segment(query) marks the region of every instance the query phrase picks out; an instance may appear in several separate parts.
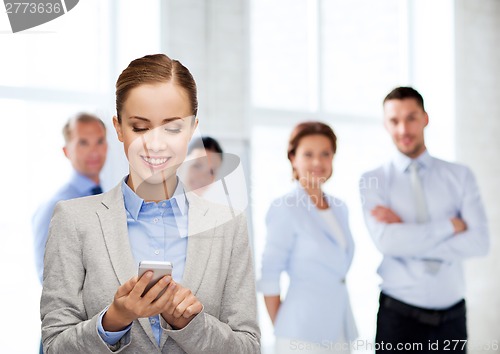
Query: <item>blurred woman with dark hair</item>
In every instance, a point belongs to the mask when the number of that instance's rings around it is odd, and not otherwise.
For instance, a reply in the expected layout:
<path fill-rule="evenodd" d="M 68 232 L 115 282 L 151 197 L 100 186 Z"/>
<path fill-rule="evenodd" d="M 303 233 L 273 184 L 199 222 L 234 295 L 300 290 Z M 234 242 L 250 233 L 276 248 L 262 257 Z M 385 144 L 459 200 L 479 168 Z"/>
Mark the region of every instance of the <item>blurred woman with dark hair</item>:
<path fill-rule="evenodd" d="M 216 181 L 218 172 L 223 162 L 223 151 L 218 141 L 213 138 L 205 135 L 204 137 L 193 140 L 188 147 L 188 155 L 186 159 L 187 170 L 187 174 L 184 182 L 189 191 L 193 191 L 200 195 L 203 195 L 210 185 Z"/>

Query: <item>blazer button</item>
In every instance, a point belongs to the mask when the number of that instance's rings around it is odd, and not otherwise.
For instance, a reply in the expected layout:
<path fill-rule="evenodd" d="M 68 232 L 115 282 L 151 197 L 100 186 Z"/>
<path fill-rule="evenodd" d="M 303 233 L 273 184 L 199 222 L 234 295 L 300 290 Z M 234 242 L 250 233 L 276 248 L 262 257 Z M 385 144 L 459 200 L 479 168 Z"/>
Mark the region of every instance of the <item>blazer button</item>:
<path fill-rule="evenodd" d="M 341 281 L 342 284 L 345 284 L 346 281 L 345 278 L 342 278 Z"/>

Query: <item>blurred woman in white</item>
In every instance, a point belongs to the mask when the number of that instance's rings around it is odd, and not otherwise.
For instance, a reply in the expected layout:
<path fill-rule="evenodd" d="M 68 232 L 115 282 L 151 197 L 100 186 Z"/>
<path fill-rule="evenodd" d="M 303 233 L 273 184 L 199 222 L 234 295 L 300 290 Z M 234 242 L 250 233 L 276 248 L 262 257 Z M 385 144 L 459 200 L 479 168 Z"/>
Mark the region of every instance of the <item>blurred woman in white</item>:
<path fill-rule="evenodd" d="M 352 313 L 345 281 L 346 274 L 352 261 L 354 246 L 348 223 L 348 213 L 346 205 L 335 197 L 325 194 L 322 190 L 323 185 L 332 175 L 332 162 L 337 147 L 335 134 L 329 126 L 320 122 L 305 122 L 296 126 L 291 135 L 288 148 L 288 155 L 296 182 L 293 190 L 273 202 L 266 217 L 267 231 L 267 240 L 262 262 L 262 274 L 257 287 L 264 295 L 267 309 L 275 328 L 277 354 L 288 353 L 350 353 L 349 342 L 356 338 L 357 332 Z M 283 271 L 289 274 L 290 282 L 286 298 L 281 302 L 280 276 Z"/>

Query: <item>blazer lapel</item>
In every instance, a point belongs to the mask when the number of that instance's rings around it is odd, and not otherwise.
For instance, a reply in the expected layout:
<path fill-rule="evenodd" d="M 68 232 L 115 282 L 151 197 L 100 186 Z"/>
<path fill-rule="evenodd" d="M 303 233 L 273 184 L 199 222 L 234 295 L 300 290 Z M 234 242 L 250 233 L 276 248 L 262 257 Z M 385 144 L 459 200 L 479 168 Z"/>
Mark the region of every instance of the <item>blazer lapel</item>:
<path fill-rule="evenodd" d="M 307 203 L 304 205 L 307 205 L 307 213 L 310 217 L 314 219 L 314 224 L 319 230 L 322 235 L 330 242 L 332 242 L 340 248 L 340 245 L 325 221 L 320 215 L 316 207 L 312 205 L 312 201 L 310 201 L 310 198 L 306 191 L 299 185 L 297 188 L 297 191 L 299 195 L 300 200 L 307 200 Z M 328 202 L 330 206 L 330 211 L 332 208 L 331 200 L 327 195 Z"/>
<path fill-rule="evenodd" d="M 188 216 L 188 242 L 186 260 L 182 283 L 184 287 L 188 288 L 196 295 L 204 275 L 209 258 L 211 253 L 211 249 L 217 221 L 214 214 L 209 211 L 208 203 L 193 192 L 184 192 L 189 203 Z M 164 347 L 169 336 L 164 335 L 161 337 L 160 348 Z"/>
<path fill-rule="evenodd" d="M 330 249 L 331 255 L 335 257 L 331 260 L 339 264 L 338 270 L 341 274 L 346 273 L 352 258 L 353 245 L 350 233 L 348 227 L 345 222 L 345 215 L 341 215 L 341 208 L 336 206 L 336 202 L 333 197 L 326 195 L 330 207 L 329 212 L 333 212 L 343 233 L 346 238 L 347 247 L 346 251 L 341 245 L 335 235 L 325 220 L 321 216 L 315 206 L 310 205 L 308 193 L 298 184 L 297 191 L 299 200 L 307 199 L 308 202 L 303 205 L 307 205 L 305 213 L 314 220 L 314 226 L 318 232 L 314 234 L 318 240 L 322 244 L 325 249 Z"/>
<path fill-rule="evenodd" d="M 185 267 L 182 284 L 196 294 L 203 278 L 207 263 L 210 256 L 213 239 L 217 222 L 216 217 L 209 209 L 209 203 L 192 192 L 186 194 L 189 203 L 188 220 L 188 243 Z"/>
<path fill-rule="evenodd" d="M 128 235 L 126 212 L 120 182 L 120 184 L 107 193 L 103 195 L 102 204 L 106 207 L 97 211 L 100 222 L 103 235 L 111 262 L 116 275 L 121 285 L 128 281 L 132 277 L 137 274 L 137 271 L 131 250 Z M 154 335 L 148 318 L 139 318 L 138 320 L 146 333 L 155 346 L 159 346 Z"/>
<path fill-rule="evenodd" d="M 348 266 L 349 266 L 353 256 L 354 244 L 350 230 L 347 215 L 344 215 L 345 213 L 343 208 L 334 205 L 340 201 L 336 201 L 332 196 L 327 196 L 329 204 L 342 231 L 345 238 L 346 245 L 346 249 L 345 254 L 348 260 Z"/>
<path fill-rule="evenodd" d="M 106 207 L 97 211 L 106 245 L 111 262 L 116 275 L 119 281 L 122 285 L 137 273 L 128 237 L 127 220 L 121 188 L 121 183 L 103 196 L 102 204 Z"/>

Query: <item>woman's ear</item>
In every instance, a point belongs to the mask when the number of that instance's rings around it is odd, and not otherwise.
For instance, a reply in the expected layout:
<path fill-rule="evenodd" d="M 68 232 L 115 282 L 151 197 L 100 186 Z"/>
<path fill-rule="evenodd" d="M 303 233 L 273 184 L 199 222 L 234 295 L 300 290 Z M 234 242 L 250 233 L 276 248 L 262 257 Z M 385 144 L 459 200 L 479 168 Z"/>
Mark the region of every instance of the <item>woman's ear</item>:
<path fill-rule="evenodd" d="M 190 138 L 191 139 L 198 125 L 198 118 L 196 117 L 195 116 L 191 131 Z"/>
<path fill-rule="evenodd" d="M 113 116 L 113 124 L 117 134 L 118 138 L 120 142 L 123 142 L 123 134 L 121 125 L 118 121 L 118 118 L 115 116 Z"/>

